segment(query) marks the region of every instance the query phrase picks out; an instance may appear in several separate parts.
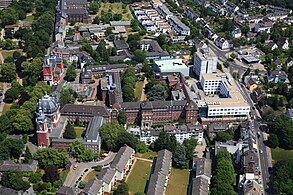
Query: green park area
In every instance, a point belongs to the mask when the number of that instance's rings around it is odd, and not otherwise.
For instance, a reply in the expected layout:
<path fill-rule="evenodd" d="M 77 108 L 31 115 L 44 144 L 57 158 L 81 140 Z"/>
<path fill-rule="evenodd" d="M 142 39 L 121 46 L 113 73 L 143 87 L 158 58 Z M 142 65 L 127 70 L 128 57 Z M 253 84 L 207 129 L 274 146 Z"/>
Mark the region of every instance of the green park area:
<path fill-rule="evenodd" d="M 83 127 L 78 126 L 74 126 L 74 129 L 76 133 L 76 138 L 82 138 L 82 133 L 84 132 L 85 128 Z"/>
<path fill-rule="evenodd" d="M 134 195 L 137 192 L 144 192 L 146 185 L 150 175 L 152 163 L 147 161 L 140 160 L 136 160 L 135 164 L 133 166 L 129 176 L 128 177 L 126 181 L 127 185 L 128 183 L 130 195 Z"/>
<path fill-rule="evenodd" d="M 131 20 L 133 17 L 128 7 L 123 7 L 123 4 L 121 3 L 101 3 L 101 6 L 97 15 L 100 16 L 102 11 L 107 12 L 108 12 L 110 9 L 112 14 L 122 14 L 122 20 Z"/>
<path fill-rule="evenodd" d="M 90 180 L 95 178 L 95 177 L 100 173 L 94 170 L 93 170 L 89 172 L 84 179 L 85 182 L 88 182 Z"/>
<path fill-rule="evenodd" d="M 271 149 L 272 157 L 272 158 L 275 164 L 276 161 L 287 160 L 293 160 L 293 150 L 287 150 L 280 148 L 274 148 L 276 149 Z"/>
<path fill-rule="evenodd" d="M 169 180 L 166 192 L 166 195 L 184 194 L 187 194 L 187 191 L 189 179 L 189 174 L 190 174 L 188 169 L 180 169 L 172 168 L 171 171 L 170 180 Z"/>
<path fill-rule="evenodd" d="M 157 156 L 157 152 L 151 151 L 144 153 L 136 153 L 135 156 L 139 158 L 142 158 L 152 160 L 153 158 Z"/>
<path fill-rule="evenodd" d="M 143 87 L 144 82 L 142 81 L 138 81 L 137 83 L 136 81 L 135 89 L 134 94 L 135 92 L 135 99 L 136 97 L 139 101 L 141 98 Z"/>

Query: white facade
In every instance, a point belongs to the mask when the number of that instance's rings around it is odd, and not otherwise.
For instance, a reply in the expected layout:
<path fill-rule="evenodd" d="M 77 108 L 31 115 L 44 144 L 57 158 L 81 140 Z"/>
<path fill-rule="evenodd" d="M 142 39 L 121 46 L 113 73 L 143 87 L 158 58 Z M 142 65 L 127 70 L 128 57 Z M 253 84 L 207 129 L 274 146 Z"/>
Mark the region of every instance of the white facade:
<path fill-rule="evenodd" d="M 246 100 L 243 97 L 240 90 L 236 84 L 234 80 L 230 74 L 207 74 L 202 76 L 201 85 L 207 97 L 205 97 L 205 103 L 207 107 L 207 116 L 216 118 L 221 117 L 241 117 L 248 116 L 250 112 L 250 107 Z"/>
<path fill-rule="evenodd" d="M 153 64 L 155 72 L 179 72 L 183 74 L 185 76 L 189 76 L 189 69 L 190 69 L 187 65 L 183 63 L 183 59 L 169 59 L 165 60 L 154 60 L 154 62 Z"/>
<path fill-rule="evenodd" d="M 193 69 L 197 76 L 199 76 L 199 79 L 201 79 L 203 74 L 212 73 L 216 73 L 217 68 L 217 64 L 218 58 L 213 51 L 209 48 L 201 48 L 195 53 L 194 58 L 194 64 Z"/>

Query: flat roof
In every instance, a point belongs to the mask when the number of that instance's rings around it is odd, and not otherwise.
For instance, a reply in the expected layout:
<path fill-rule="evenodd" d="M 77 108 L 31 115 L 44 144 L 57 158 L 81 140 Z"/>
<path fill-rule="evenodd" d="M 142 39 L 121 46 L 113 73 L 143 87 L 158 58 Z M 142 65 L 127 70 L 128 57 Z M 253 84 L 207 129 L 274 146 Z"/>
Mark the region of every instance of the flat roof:
<path fill-rule="evenodd" d="M 229 91 L 230 97 L 226 98 L 221 98 L 217 96 L 212 96 L 214 97 L 209 96 L 205 96 L 204 99 L 205 101 L 208 105 L 208 107 L 245 107 L 245 106 L 249 107 L 249 105 L 241 93 L 241 92 L 231 74 L 227 73 L 223 73 L 221 74 L 203 74 L 202 79 L 206 81 L 207 80 L 222 81 L 222 83 L 227 89 Z"/>
<path fill-rule="evenodd" d="M 183 63 L 183 59 L 181 57 L 180 59 L 176 59 L 160 60 L 154 60 L 154 63 L 162 70 L 171 70 L 183 68 L 188 68 L 188 66 L 187 65 Z"/>

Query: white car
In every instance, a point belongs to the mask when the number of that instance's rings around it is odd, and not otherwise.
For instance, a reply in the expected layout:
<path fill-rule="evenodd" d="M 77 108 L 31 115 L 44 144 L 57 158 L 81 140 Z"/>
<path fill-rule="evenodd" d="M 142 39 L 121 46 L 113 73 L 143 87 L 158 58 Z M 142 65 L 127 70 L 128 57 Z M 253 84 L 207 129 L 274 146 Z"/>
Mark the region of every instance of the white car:
<path fill-rule="evenodd" d="M 261 155 L 263 152 L 261 149 L 260 151 Z"/>

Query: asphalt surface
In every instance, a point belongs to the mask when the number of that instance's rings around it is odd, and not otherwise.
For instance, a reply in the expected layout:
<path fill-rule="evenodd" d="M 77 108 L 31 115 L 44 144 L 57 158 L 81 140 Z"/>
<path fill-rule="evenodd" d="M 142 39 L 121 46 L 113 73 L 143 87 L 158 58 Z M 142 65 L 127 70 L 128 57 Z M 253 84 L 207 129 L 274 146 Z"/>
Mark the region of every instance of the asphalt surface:
<path fill-rule="evenodd" d="M 78 163 L 78 167 L 74 171 L 73 167 L 75 164 L 75 162 L 73 162 L 69 172 L 64 183 L 64 185 L 69 187 L 73 187 L 79 183 L 85 176 L 97 166 L 106 166 L 110 164 L 113 160 L 116 154 L 117 153 L 110 152 L 109 154 L 104 160 L 95 162 L 94 161 L 90 162 L 84 162 Z M 86 172 L 84 171 L 87 170 Z"/>
<path fill-rule="evenodd" d="M 267 152 L 267 147 L 264 143 L 264 137 L 263 133 L 260 129 L 260 124 L 262 121 L 261 117 L 257 110 L 254 106 L 254 104 L 250 97 L 250 95 L 244 87 L 241 87 L 245 98 L 250 105 L 252 109 L 251 110 L 251 115 L 253 119 L 252 121 L 254 125 L 254 128 L 256 132 L 260 132 L 257 141 L 259 160 L 262 177 L 262 183 L 265 195 L 266 194 L 272 194 L 271 189 L 271 184 L 269 171 L 270 160 L 269 156 Z"/>

